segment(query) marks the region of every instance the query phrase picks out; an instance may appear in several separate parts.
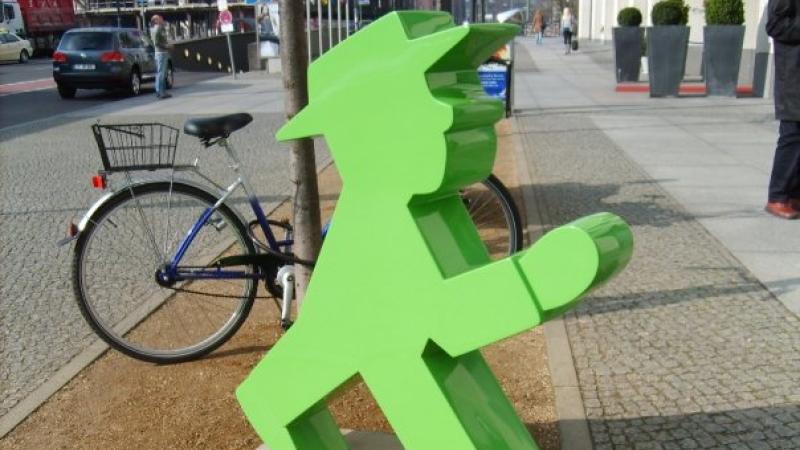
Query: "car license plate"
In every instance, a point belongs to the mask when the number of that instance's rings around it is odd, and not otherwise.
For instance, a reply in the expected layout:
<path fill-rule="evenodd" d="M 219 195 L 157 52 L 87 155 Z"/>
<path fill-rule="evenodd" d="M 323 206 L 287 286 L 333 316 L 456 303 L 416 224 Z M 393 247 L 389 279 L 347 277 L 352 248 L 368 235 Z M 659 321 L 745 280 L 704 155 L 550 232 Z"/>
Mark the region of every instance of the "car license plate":
<path fill-rule="evenodd" d="M 73 67 L 74 70 L 95 70 L 95 64 L 74 64 Z"/>

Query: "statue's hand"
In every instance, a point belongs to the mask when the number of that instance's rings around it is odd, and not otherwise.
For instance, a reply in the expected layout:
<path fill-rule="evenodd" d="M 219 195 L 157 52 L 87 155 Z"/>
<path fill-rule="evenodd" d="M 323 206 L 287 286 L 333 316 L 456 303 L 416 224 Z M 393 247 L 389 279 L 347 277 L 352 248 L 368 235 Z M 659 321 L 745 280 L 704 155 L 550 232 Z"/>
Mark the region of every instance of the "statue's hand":
<path fill-rule="evenodd" d="M 599 213 L 582 218 L 558 228 L 548 233 L 539 240 L 528 250 L 514 256 L 515 261 L 525 276 L 534 293 L 545 321 L 569 309 L 588 291 L 610 279 L 626 266 L 631 257 L 633 246 L 633 238 L 629 227 L 620 217 L 609 213 Z"/>

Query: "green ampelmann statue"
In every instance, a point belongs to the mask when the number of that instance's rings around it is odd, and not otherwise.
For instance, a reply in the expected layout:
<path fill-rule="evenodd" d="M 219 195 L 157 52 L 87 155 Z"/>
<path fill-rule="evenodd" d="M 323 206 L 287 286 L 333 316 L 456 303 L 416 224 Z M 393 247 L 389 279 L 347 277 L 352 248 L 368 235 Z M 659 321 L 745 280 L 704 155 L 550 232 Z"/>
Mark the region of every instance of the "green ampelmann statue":
<path fill-rule="evenodd" d="M 633 243 L 628 225 L 608 212 L 585 217 L 548 233 L 527 250 L 492 263 L 459 194 L 459 189 L 485 178 L 492 170 L 496 149 L 495 123 L 505 114 L 502 103 L 485 96 L 475 69 L 518 32 L 518 27 L 504 24 L 455 25 L 446 13 L 408 11 L 389 14 L 342 42 L 310 66 L 310 104 L 279 131 L 279 140 L 324 135 L 343 180 L 343 188 L 297 322 L 268 353 L 236 391 L 241 407 L 261 438 L 273 450 L 340 450 L 348 447 L 326 405 L 327 397 L 359 373 L 407 450 L 529 450 L 537 447 L 479 352 L 480 348 L 531 328 L 569 309 L 587 292 L 617 274 L 629 262 Z"/>

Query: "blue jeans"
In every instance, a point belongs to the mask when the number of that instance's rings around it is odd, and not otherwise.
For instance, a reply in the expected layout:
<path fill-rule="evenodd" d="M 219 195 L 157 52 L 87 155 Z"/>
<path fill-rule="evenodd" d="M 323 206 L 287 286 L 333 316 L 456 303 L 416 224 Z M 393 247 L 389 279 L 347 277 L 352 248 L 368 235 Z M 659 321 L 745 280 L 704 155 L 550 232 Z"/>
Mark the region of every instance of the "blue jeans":
<path fill-rule="evenodd" d="M 165 93 L 166 87 L 166 80 L 167 62 L 168 52 L 155 52 L 156 67 L 157 71 L 155 84 L 156 94 L 159 96 Z"/>

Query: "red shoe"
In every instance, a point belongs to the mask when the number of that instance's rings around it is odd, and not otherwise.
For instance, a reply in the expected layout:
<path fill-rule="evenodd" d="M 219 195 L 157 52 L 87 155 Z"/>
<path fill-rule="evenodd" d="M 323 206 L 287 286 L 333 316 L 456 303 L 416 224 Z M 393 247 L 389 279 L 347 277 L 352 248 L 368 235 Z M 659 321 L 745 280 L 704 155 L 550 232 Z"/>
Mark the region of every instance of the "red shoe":
<path fill-rule="evenodd" d="M 783 219 L 792 220 L 796 219 L 800 216 L 800 212 L 793 207 L 792 202 L 768 202 L 765 208 L 765 211 L 775 216 Z"/>

